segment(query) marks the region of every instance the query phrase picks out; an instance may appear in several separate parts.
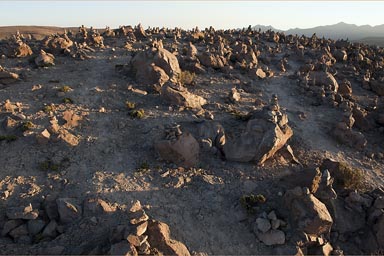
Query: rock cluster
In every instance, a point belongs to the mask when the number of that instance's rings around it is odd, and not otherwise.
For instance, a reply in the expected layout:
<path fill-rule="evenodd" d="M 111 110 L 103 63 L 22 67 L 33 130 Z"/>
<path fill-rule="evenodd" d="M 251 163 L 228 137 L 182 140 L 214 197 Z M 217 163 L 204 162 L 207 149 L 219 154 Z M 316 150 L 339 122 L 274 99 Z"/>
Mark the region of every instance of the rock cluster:
<path fill-rule="evenodd" d="M 169 226 L 162 222 L 150 219 L 142 207 L 140 201 L 135 201 L 130 209 L 130 223 L 123 228 L 118 230 L 122 236 L 115 238 L 111 246 L 109 253 L 111 255 L 144 255 L 161 254 L 168 255 L 189 256 L 190 254 L 188 250 L 184 244 L 178 241 L 171 239 Z"/>

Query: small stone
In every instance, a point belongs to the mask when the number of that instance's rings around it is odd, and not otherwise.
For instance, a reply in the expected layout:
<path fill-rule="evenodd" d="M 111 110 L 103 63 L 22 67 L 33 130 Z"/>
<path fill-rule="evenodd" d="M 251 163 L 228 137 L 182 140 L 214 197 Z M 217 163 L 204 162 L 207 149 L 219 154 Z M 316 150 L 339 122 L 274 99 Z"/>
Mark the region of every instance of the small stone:
<path fill-rule="evenodd" d="M 130 219 L 131 217 L 130 223 L 134 225 L 135 225 L 148 220 L 149 218 L 148 216 L 143 209 L 142 209 L 138 211 L 130 214 Z"/>
<path fill-rule="evenodd" d="M 310 194 L 310 191 L 308 187 L 303 187 L 303 189 L 302 190 L 304 195 L 306 195 Z"/>
<path fill-rule="evenodd" d="M 136 200 L 132 205 L 130 209 L 131 214 L 132 213 L 136 212 L 143 209 L 142 208 L 140 201 Z"/>
<path fill-rule="evenodd" d="M 146 231 L 147 229 L 148 223 L 147 221 L 140 224 L 141 225 L 136 226 L 136 235 L 139 236 L 143 235 Z"/>
<path fill-rule="evenodd" d="M 141 245 L 139 246 L 138 250 L 140 254 L 149 254 L 150 252 L 150 245 L 148 241 L 146 241 Z"/>
<path fill-rule="evenodd" d="M 257 218 L 256 221 L 257 229 L 264 233 L 271 229 L 271 225 L 268 219 L 261 218 Z"/>
<path fill-rule="evenodd" d="M 128 236 L 127 239 L 129 243 L 137 247 L 141 245 L 146 241 L 147 241 L 148 237 L 149 236 L 140 236 L 132 235 L 132 234 Z"/>
<path fill-rule="evenodd" d="M 275 211 L 271 211 L 268 215 L 269 216 L 267 216 L 269 220 L 277 220 L 277 217 Z"/>
<path fill-rule="evenodd" d="M 277 229 L 280 227 L 280 220 L 278 219 L 274 220 L 271 220 L 271 225 L 272 229 L 276 230 Z"/>

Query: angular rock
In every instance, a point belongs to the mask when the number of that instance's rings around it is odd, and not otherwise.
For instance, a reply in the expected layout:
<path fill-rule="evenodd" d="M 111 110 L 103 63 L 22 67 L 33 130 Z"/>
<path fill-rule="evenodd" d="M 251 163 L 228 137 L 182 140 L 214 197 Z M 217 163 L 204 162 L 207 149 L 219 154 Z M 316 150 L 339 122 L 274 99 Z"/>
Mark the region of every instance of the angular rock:
<path fill-rule="evenodd" d="M 27 225 L 25 224 L 23 224 L 19 226 L 9 232 L 9 234 L 12 238 L 17 239 L 23 236 L 25 236 L 29 234 L 28 231 Z"/>
<path fill-rule="evenodd" d="M 63 126 L 69 128 L 76 127 L 79 125 L 78 123 L 81 119 L 82 121 L 82 117 L 76 114 L 71 110 L 66 110 L 63 114 L 63 118 L 66 122 Z"/>
<path fill-rule="evenodd" d="M 284 197 L 284 203 L 289 211 L 290 215 L 290 220 L 293 227 L 310 235 L 317 236 L 324 234 L 329 234 L 333 223 L 333 220 L 326 206 L 321 202 L 317 198 L 311 194 L 304 194 L 301 196 L 294 195 L 291 190 L 288 190 Z"/>
<path fill-rule="evenodd" d="M 240 101 L 241 97 L 239 92 L 238 92 L 236 88 L 232 88 L 228 96 L 229 101 L 232 102 L 236 102 Z"/>
<path fill-rule="evenodd" d="M 132 213 L 136 212 L 143 209 L 142 208 L 140 201 L 136 200 L 132 205 L 129 211 Z"/>
<path fill-rule="evenodd" d="M 170 237 L 170 232 L 169 227 L 167 224 L 157 221 L 151 220 L 148 224 L 148 228 L 147 232 L 148 236 L 148 241 L 152 248 L 157 248 L 161 252 L 166 255 L 189 256 L 191 255 L 188 250 L 184 244 L 178 241 L 172 240 Z"/>
<path fill-rule="evenodd" d="M 37 234 L 41 231 L 42 231 L 46 223 L 45 222 L 45 221 L 38 219 L 34 220 L 29 220 L 27 223 L 28 230 L 29 234 L 33 236 Z"/>
<path fill-rule="evenodd" d="M 143 235 L 146 231 L 147 230 L 148 222 L 146 222 L 148 221 L 144 222 L 136 226 L 136 228 L 135 235 L 139 236 Z"/>
<path fill-rule="evenodd" d="M 31 48 L 25 43 L 24 42 L 20 42 L 18 46 L 15 48 L 14 52 L 14 56 L 18 58 L 26 57 L 32 55 L 33 53 Z"/>
<path fill-rule="evenodd" d="M 81 218 L 82 214 L 82 210 L 80 206 L 76 203 L 74 199 L 68 198 L 59 198 L 56 200 L 58 212 L 60 217 L 60 221 L 65 224 L 71 223 L 72 222 Z"/>
<path fill-rule="evenodd" d="M 197 56 L 201 64 L 207 67 L 212 67 L 210 68 L 218 69 L 223 68 L 226 63 L 226 61 L 224 57 L 208 52 L 203 52 Z"/>
<path fill-rule="evenodd" d="M 168 82 L 161 89 L 161 96 L 170 104 L 181 106 L 188 108 L 195 109 L 201 109 L 203 105 L 204 105 L 208 102 L 205 99 L 200 96 L 190 93 L 185 87 Z"/>
<path fill-rule="evenodd" d="M 227 160 L 234 161 L 244 162 L 255 161 L 262 165 L 267 159 L 272 157 L 275 153 L 285 145 L 288 139 L 292 137 L 293 133 L 292 129 L 287 125 L 283 130 L 277 125 L 273 125 L 268 128 L 265 132 L 262 130 L 251 130 L 247 131 L 234 141 L 230 142 L 230 141 L 224 145 L 224 149 L 225 155 Z M 249 121 L 256 122 L 251 120 Z"/>
<path fill-rule="evenodd" d="M 80 140 L 79 138 L 71 133 L 65 129 L 60 129 L 58 139 L 60 139 L 68 144 L 68 145 L 73 146 L 77 146 L 79 144 Z"/>
<path fill-rule="evenodd" d="M 271 225 L 269 220 L 267 219 L 261 218 L 257 218 L 255 223 L 258 230 L 262 232 L 263 233 L 264 233 L 270 230 L 271 229 Z"/>
<path fill-rule="evenodd" d="M 147 242 L 148 236 L 144 235 L 140 236 L 130 234 L 127 238 L 128 242 L 136 247 L 138 247 L 142 245 L 146 240 Z"/>
<path fill-rule="evenodd" d="M 1 234 L 2 236 L 6 236 L 10 231 L 16 228 L 24 223 L 21 219 L 16 219 L 12 220 L 8 220 L 4 225 Z"/>
<path fill-rule="evenodd" d="M 258 239 L 265 244 L 269 246 L 274 245 L 281 245 L 285 243 L 285 235 L 283 231 L 279 230 L 269 230 L 268 232 L 264 233 L 258 233 L 257 236 Z"/>
<path fill-rule="evenodd" d="M 42 132 L 36 135 L 36 139 L 38 143 L 38 144 L 43 145 L 47 144 L 49 142 L 51 135 L 47 129 L 44 129 Z"/>
<path fill-rule="evenodd" d="M 336 93 L 338 91 L 339 87 L 339 86 L 336 80 L 333 75 L 328 72 L 318 71 L 311 71 L 309 74 L 309 78 L 310 84 L 312 84 L 316 86 L 331 86 L 331 90 Z"/>
<path fill-rule="evenodd" d="M 55 220 L 51 220 L 47 226 L 44 229 L 42 233 L 42 236 L 45 237 L 53 238 L 57 236 L 57 228 L 58 226 L 56 221 Z"/>
<path fill-rule="evenodd" d="M 7 85 L 18 81 L 19 79 L 19 75 L 15 73 L 10 72 L 6 70 L 1 66 L 0 67 L 0 83 L 4 85 Z"/>
<path fill-rule="evenodd" d="M 141 210 L 135 211 L 137 212 L 130 213 L 129 218 L 130 216 L 130 222 L 132 225 L 136 225 L 143 222 L 147 221 L 149 218 L 148 216 L 142 208 Z"/>
<path fill-rule="evenodd" d="M 47 53 L 43 50 L 41 50 L 39 55 L 35 58 L 35 64 L 39 67 L 48 67 L 53 66 L 55 65 L 54 60 L 55 62 L 55 58 L 52 54 L 48 53 Z"/>
<path fill-rule="evenodd" d="M 136 81 L 140 81 L 140 83 L 149 84 L 158 84 L 162 85 L 171 78 L 180 76 L 181 72 L 180 66 L 176 56 L 171 53 L 167 50 L 163 48 L 152 48 L 145 51 L 137 53 L 132 59 L 130 63 L 131 63 Z"/>
<path fill-rule="evenodd" d="M 164 140 L 155 143 L 154 145 L 155 149 L 158 153 L 162 159 L 175 163 L 182 166 L 189 167 L 195 166 L 198 162 L 199 158 L 199 151 L 200 149 L 199 144 L 195 138 L 188 132 L 184 132 L 181 136 L 178 137 L 176 141 Z"/>
<path fill-rule="evenodd" d="M 92 199 L 88 199 L 84 200 L 84 216 L 93 216 L 106 213 L 112 213 L 116 211 L 116 207 L 112 207 L 110 204 L 103 200 L 98 198 L 90 198 Z"/>

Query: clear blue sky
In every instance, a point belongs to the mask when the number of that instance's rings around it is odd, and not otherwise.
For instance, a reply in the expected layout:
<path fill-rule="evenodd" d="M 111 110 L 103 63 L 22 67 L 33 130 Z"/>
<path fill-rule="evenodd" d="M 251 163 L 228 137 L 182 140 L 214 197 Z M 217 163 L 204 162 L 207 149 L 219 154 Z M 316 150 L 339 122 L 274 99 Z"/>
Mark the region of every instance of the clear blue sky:
<path fill-rule="evenodd" d="M 135 25 L 141 22 L 144 27 L 151 26 L 181 27 L 187 29 L 197 26 L 201 28 L 212 26 L 216 28 L 239 28 L 257 24 L 270 25 L 280 29 L 299 28 L 307 28 L 322 25 L 334 24 L 342 21 L 359 25 L 375 25 L 384 24 L 384 1 L 343 1 L 339 2 L 331 1 L 206 1 L 0 1 L 0 26 L 18 25 L 77 26 L 82 24 L 100 28 L 105 26 L 116 27 L 120 25 Z"/>

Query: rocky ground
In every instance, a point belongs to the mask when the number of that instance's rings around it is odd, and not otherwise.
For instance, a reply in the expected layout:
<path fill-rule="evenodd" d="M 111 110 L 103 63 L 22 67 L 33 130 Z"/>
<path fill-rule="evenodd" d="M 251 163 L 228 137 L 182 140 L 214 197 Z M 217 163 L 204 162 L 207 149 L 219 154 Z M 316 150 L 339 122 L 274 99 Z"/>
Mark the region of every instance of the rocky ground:
<path fill-rule="evenodd" d="M 240 31 L 190 30 L 128 27 L 113 30 L 107 29 L 101 34 L 91 29 L 81 28 L 75 32 L 52 35 L 40 41 L 18 33 L 12 38 L 0 41 L 0 143 L 1 147 L 0 162 L 0 254 L 98 254 L 117 255 L 162 254 L 168 255 L 211 254 L 237 255 L 242 254 L 382 254 L 384 247 L 384 135 L 384 94 L 383 49 L 350 42 L 292 36 L 271 31 L 263 32 L 246 29 Z"/>

